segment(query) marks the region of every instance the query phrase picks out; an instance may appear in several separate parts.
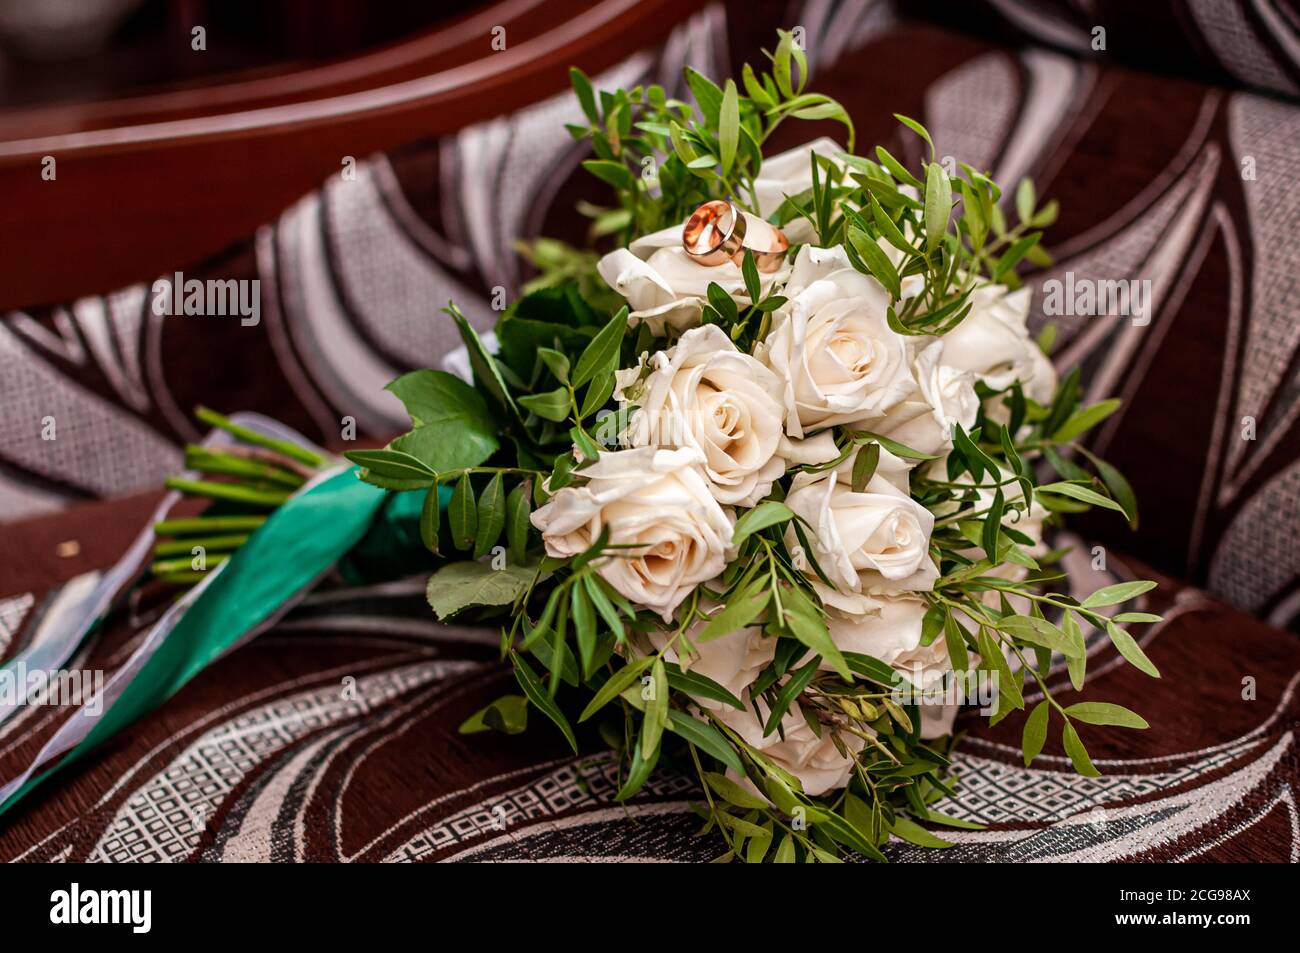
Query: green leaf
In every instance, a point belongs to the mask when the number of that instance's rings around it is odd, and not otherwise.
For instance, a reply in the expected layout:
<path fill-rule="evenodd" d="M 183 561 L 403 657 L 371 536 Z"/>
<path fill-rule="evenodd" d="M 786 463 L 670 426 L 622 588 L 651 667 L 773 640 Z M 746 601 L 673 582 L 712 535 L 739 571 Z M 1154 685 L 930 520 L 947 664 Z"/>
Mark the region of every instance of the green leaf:
<path fill-rule="evenodd" d="M 923 460 L 934 460 L 940 458 L 935 455 L 925 454 L 898 442 L 869 431 L 855 431 L 854 438 L 858 440 L 868 440 L 876 442 L 896 456 L 908 459 Z"/>
<path fill-rule="evenodd" d="M 422 506 L 419 527 L 421 539 L 427 549 L 436 554 L 438 550 L 438 538 L 441 516 L 441 505 L 438 485 L 436 481 L 429 489 Z"/>
<path fill-rule="evenodd" d="M 596 108 L 594 92 L 589 79 L 580 69 L 573 67 L 569 72 L 571 82 L 580 105 L 585 115 L 592 124 L 599 126 L 601 122 L 600 116 Z"/>
<path fill-rule="evenodd" d="M 619 617 L 604 588 L 606 584 L 597 577 L 588 575 L 584 577 L 583 582 L 597 610 L 610 628 L 618 641 L 622 642 L 626 638 L 623 624 Z"/>
<path fill-rule="evenodd" d="M 906 116 L 895 113 L 894 118 L 917 134 L 926 142 L 930 149 L 931 163 L 934 162 L 936 155 L 935 145 L 927 129 L 920 123 Z"/>
<path fill-rule="evenodd" d="M 636 180 L 631 171 L 620 161 L 596 159 L 582 161 L 582 166 L 598 178 L 617 189 L 633 190 L 636 186 Z"/>
<path fill-rule="evenodd" d="M 473 542 L 477 532 L 477 515 L 473 490 L 468 473 L 464 473 L 457 482 L 448 509 L 448 514 L 453 543 L 458 549 L 467 550 Z"/>
<path fill-rule="evenodd" d="M 1059 204 L 1057 200 L 1053 199 L 1048 202 L 1040 208 L 1028 223 L 1031 227 L 1038 228 L 1044 228 L 1051 225 L 1056 221 L 1059 210 Z"/>
<path fill-rule="evenodd" d="M 838 122 L 846 127 L 848 146 L 852 150 L 856 134 L 854 125 L 850 116 L 841 104 L 832 100 L 826 100 L 813 105 L 797 109 L 789 114 L 795 118 L 808 121 L 829 120 Z"/>
<path fill-rule="evenodd" d="M 1119 623 L 1155 623 L 1163 621 L 1163 617 L 1159 615 L 1145 612 L 1123 612 L 1112 617 L 1112 621 Z"/>
<path fill-rule="evenodd" d="M 831 812 L 826 812 L 814 822 L 835 840 L 873 860 L 880 862 L 886 859 L 879 849 L 865 838 L 856 828 L 838 815 Z"/>
<path fill-rule="evenodd" d="M 566 601 L 560 608 L 553 629 L 548 638 L 540 638 L 533 641 L 529 649 L 551 676 L 552 681 L 547 690 L 547 695 L 553 698 L 557 692 L 560 681 L 576 687 L 581 681 L 577 662 L 565 639 L 568 626 L 567 611 L 568 607 Z"/>
<path fill-rule="evenodd" d="M 1124 603 L 1155 588 L 1157 584 L 1153 581 L 1141 580 L 1136 580 L 1110 585 L 1097 590 L 1081 602 L 1082 606 L 1086 608 L 1096 608 Z"/>
<path fill-rule="evenodd" d="M 559 728 L 575 755 L 579 753 L 575 735 L 566 718 L 555 702 L 548 694 L 527 662 L 512 649 L 509 654 L 514 667 L 516 678 L 529 701 L 551 720 Z"/>
<path fill-rule="evenodd" d="M 996 672 L 998 692 L 998 713 L 1008 713 L 1012 709 L 1023 709 L 1025 704 L 1018 680 L 1012 672 L 1000 646 L 985 626 L 980 626 L 977 634 L 976 641 L 981 658 L 980 667 L 989 672 Z M 1004 708 L 1004 701 L 1009 707 Z"/>
<path fill-rule="evenodd" d="M 660 752 L 659 748 L 654 749 L 647 757 L 643 755 L 643 743 L 639 738 L 635 746 L 632 760 L 626 780 L 614 797 L 615 802 L 623 802 L 637 793 L 649 778 L 657 763 Z"/>
<path fill-rule="evenodd" d="M 778 864 L 793 863 L 795 860 L 795 849 L 793 840 L 791 834 L 787 833 L 781 841 L 773 857 L 773 862 Z"/>
<path fill-rule="evenodd" d="M 1037 487 L 1035 492 L 1041 494 L 1053 494 L 1068 497 L 1079 501 L 1119 512 L 1127 517 L 1125 510 L 1116 502 L 1085 486 L 1079 484 L 1064 482 L 1054 482 Z"/>
<path fill-rule="evenodd" d="M 358 479 L 368 484 L 396 492 L 425 491 L 435 482 L 435 476 L 427 474 L 419 478 L 400 478 L 384 476 L 364 467 L 356 472 Z"/>
<path fill-rule="evenodd" d="M 783 685 L 774 702 L 763 729 L 764 736 L 770 736 L 816 674 L 820 662 L 820 658 L 814 657 L 811 661 L 793 673 Z"/>
<path fill-rule="evenodd" d="M 955 448 L 966 462 L 976 483 L 979 482 L 985 471 L 997 477 L 1001 472 L 1000 467 L 970 436 L 960 423 L 954 422 L 953 427 L 953 436 Z"/>
<path fill-rule="evenodd" d="M 999 258 L 992 268 L 992 281 L 999 281 L 1017 265 L 1038 243 L 1041 237 L 1041 232 L 1033 232 L 1016 239 Z"/>
<path fill-rule="evenodd" d="M 1099 777 L 1100 773 L 1093 764 L 1077 732 L 1071 723 L 1067 721 L 1064 725 L 1062 738 L 1064 747 L 1072 762 L 1077 773 L 1087 777 Z"/>
<path fill-rule="evenodd" d="M 761 863 L 770 848 L 774 836 L 773 825 L 769 823 L 750 837 L 746 846 L 745 859 L 746 863 L 753 864 Z"/>
<path fill-rule="evenodd" d="M 881 448 L 879 443 L 873 442 L 861 448 L 858 452 L 852 467 L 851 486 L 852 491 L 858 493 L 863 492 L 878 466 Z"/>
<path fill-rule="evenodd" d="M 1116 704 L 1097 702 L 1080 702 L 1066 708 L 1065 713 L 1072 718 L 1088 724 L 1117 726 L 1138 729 L 1145 729 L 1149 727 L 1148 721 L 1125 707 Z"/>
<path fill-rule="evenodd" d="M 579 358 L 572 377 L 572 385 L 575 389 L 587 383 L 604 367 L 618 358 L 620 347 L 627 328 L 628 308 L 625 306 L 618 311 L 592 340 Z"/>
<path fill-rule="evenodd" d="M 952 208 L 951 184 L 948 176 L 940 164 L 931 162 L 927 168 L 927 183 L 925 191 L 925 207 L 926 245 L 927 253 L 932 253 L 942 242 L 947 230 Z"/>
<path fill-rule="evenodd" d="M 793 42 L 789 34 L 782 32 L 777 48 L 773 56 L 773 76 L 778 90 L 784 99 L 790 99 L 795 93 L 791 79 L 792 75 L 791 60 Z"/>
<path fill-rule="evenodd" d="M 948 848 L 954 846 L 951 842 L 943 840 L 903 815 L 898 814 L 890 826 L 891 831 L 905 841 L 927 848 Z"/>
<path fill-rule="evenodd" d="M 881 146 L 876 146 L 877 157 L 888 172 L 901 182 L 918 189 L 922 186 L 922 182 L 910 172 L 891 154 Z"/>
<path fill-rule="evenodd" d="M 668 684 L 673 690 L 680 691 L 697 698 L 705 698 L 722 702 L 739 710 L 744 710 L 744 704 L 737 697 L 715 681 L 699 673 L 683 670 L 674 663 L 664 663 Z"/>
<path fill-rule="evenodd" d="M 883 237 L 896 248 L 910 255 L 914 255 L 917 251 L 908 241 L 891 217 L 884 210 L 879 201 L 874 195 L 870 195 L 870 205 L 872 216 Z"/>
<path fill-rule="evenodd" d="M 506 521 L 505 502 L 502 473 L 495 473 L 478 500 L 477 508 L 474 555 L 476 559 L 481 558 L 489 553 L 498 539 Z"/>
<path fill-rule="evenodd" d="M 718 125 L 723 96 L 722 90 L 711 80 L 687 65 L 684 70 L 684 76 L 705 120 L 709 125 L 714 126 Z"/>
<path fill-rule="evenodd" d="M 737 522 L 733 531 L 732 545 L 738 547 L 752 534 L 768 527 L 786 522 L 794 518 L 796 514 L 783 503 L 775 501 L 765 501 L 747 511 Z"/>
<path fill-rule="evenodd" d="M 737 87 L 733 80 L 727 79 L 725 85 L 723 97 L 720 107 L 719 122 L 719 145 L 723 177 L 730 174 L 731 168 L 734 163 L 739 137 L 739 104 Z"/>
<path fill-rule="evenodd" d="M 634 683 L 642 673 L 654 663 L 656 656 L 646 656 L 635 661 L 630 662 L 616 672 L 596 693 L 578 718 L 579 723 L 584 722 Z"/>
<path fill-rule="evenodd" d="M 538 562 L 495 569 L 489 563 L 465 560 L 447 564 L 432 574 L 425 589 L 428 601 L 440 620 L 444 620 L 464 608 L 483 605 L 494 606 L 510 605 L 527 590 L 537 572 Z"/>
<path fill-rule="evenodd" d="M 952 613 L 948 612 L 944 618 L 944 629 L 945 643 L 952 666 L 955 671 L 966 671 L 970 668 L 967 646 L 962 628 Z"/>
<path fill-rule="evenodd" d="M 1029 767 L 1033 761 L 1041 752 L 1044 746 L 1049 722 L 1050 708 L 1045 699 L 1037 704 L 1026 719 L 1023 730 L 1022 745 L 1025 766 Z"/>
<path fill-rule="evenodd" d="M 667 719 L 669 693 L 666 674 L 662 658 L 656 657 L 651 669 L 651 686 L 653 691 L 645 712 L 640 738 L 641 750 L 648 755 L 657 750 Z"/>
<path fill-rule="evenodd" d="M 1067 668 L 1071 683 L 1075 691 L 1081 691 L 1085 683 L 1086 675 L 1087 658 L 1086 652 L 1067 659 Z M 1068 637 L 1077 642 L 1082 642 L 1083 638 L 1082 631 L 1074 613 L 1067 610 L 1064 614 L 1062 621 L 1062 628 Z"/>
<path fill-rule="evenodd" d="M 512 735 L 522 733 L 527 727 L 527 699 L 520 695 L 507 695 L 494 701 L 474 714 L 459 726 L 458 733 L 469 734 L 492 730 Z"/>
<path fill-rule="evenodd" d="M 1160 673 L 1130 634 L 1116 625 L 1111 621 L 1107 619 L 1106 626 L 1108 635 L 1118 651 L 1129 663 L 1151 677 L 1160 678 Z"/>
<path fill-rule="evenodd" d="M 1023 641 L 1050 649 L 1068 657 L 1073 657 L 1084 653 L 1084 646 L 1072 640 L 1059 628 L 1046 620 L 1030 616 L 1017 615 L 1002 619 L 997 624 L 997 628 Z"/>
<path fill-rule="evenodd" d="M 1077 406 L 1080 387 L 1080 369 L 1076 367 L 1070 370 L 1059 384 L 1048 414 L 1042 425 L 1042 433 L 1051 435 L 1060 427 Z"/>
<path fill-rule="evenodd" d="M 846 651 L 842 653 L 851 672 L 889 688 L 907 688 L 911 683 L 888 664 L 872 656 L 862 653 Z"/>
<path fill-rule="evenodd" d="M 531 509 L 531 494 L 530 481 L 525 480 L 513 489 L 506 502 L 506 534 L 512 560 L 517 563 L 523 563 L 526 558 Z"/>
<path fill-rule="evenodd" d="M 588 387 L 580 411 L 580 416 L 585 419 L 602 408 L 611 396 L 616 385 L 615 372 L 617 368 L 617 354 L 610 359 L 605 367 L 599 371 Z"/>
<path fill-rule="evenodd" d="M 1130 527 L 1136 531 L 1139 524 L 1137 499 L 1132 487 L 1119 469 L 1091 452 L 1086 448 L 1081 446 L 1077 448 L 1092 462 L 1103 482 L 1112 496 L 1129 516 Z"/>
<path fill-rule="evenodd" d="M 1054 441 L 1067 442 L 1086 432 L 1111 415 L 1123 404 L 1120 399 L 1108 399 L 1078 410 L 1051 436 Z"/>
<path fill-rule="evenodd" d="M 747 63 L 742 68 L 742 80 L 748 96 L 765 109 L 775 105 L 775 101 L 771 98 L 758 80 L 752 67 Z"/>
<path fill-rule="evenodd" d="M 409 454 L 437 472 L 479 465 L 498 449 L 497 425 L 482 395 L 474 388 L 452 374 L 431 370 L 420 370 L 401 375 L 385 388 L 401 401 L 412 419 L 413 431 L 394 440 L 389 449 Z"/>
<path fill-rule="evenodd" d="M 744 774 L 744 766 L 739 755 L 731 744 L 712 725 L 704 723 L 679 710 L 673 709 L 668 712 L 667 729 L 714 757 L 739 774 Z"/>
<path fill-rule="evenodd" d="M 421 460 L 406 453 L 390 449 L 349 451 L 344 454 L 350 461 L 380 476 L 396 479 L 426 480 L 436 476 L 435 471 Z"/>
<path fill-rule="evenodd" d="M 521 396 L 518 400 L 520 405 L 544 419 L 554 422 L 561 422 L 569 418 L 570 405 L 568 389 L 562 386 L 550 391 L 538 394 Z"/>
<path fill-rule="evenodd" d="M 746 247 L 742 260 L 742 273 L 749 298 L 752 303 L 758 303 L 761 296 L 761 279 L 757 268 L 752 249 Z"/>
<path fill-rule="evenodd" d="M 822 657 L 839 674 L 847 681 L 851 680 L 851 672 L 840 651 L 830 636 L 825 619 L 821 611 L 799 587 L 790 586 L 783 589 L 786 626 L 795 639 Z"/>
<path fill-rule="evenodd" d="M 1036 203 L 1036 195 L 1033 181 L 1028 176 L 1020 180 L 1017 187 L 1015 198 L 1015 202 L 1018 218 L 1023 223 L 1029 222 L 1032 218 Z"/>
<path fill-rule="evenodd" d="M 445 310 L 452 318 L 467 349 L 475 380 L 494 398 L 513 414 L 517 414 L 517 408 L 496 361 L 467 319 L 452 303 Z M 455 467 L 444 466 L 438 469 L 450 469 L 475 465 L 483 461 L 479 460 L 472 464 L 461 464 Z M 462 384 L 454 375 L 447 375 Z"/>
<path fill-rule="evenodd" d="M 597 459 L 601 452 L 600 447 L 581 426 L 570 427 L 569 436 L 584 458 L 591 460 Z"/>
<path fill-rule="evenodd" d="M 572 585 L 570 589 L 571 612 L 577 639 L 579 660 L 584 679 L 590 677 L 596 646 L 596 614 L 586 590 L 582 586 Z"/>
<path fill-rule="evenodd" d="M 985 518 L 982 531 L 982 546 L 991 563 L 998 564 L 999 541 L 1004 505 L 1004 496 L 1000 486 L 996 491 L 988 513 Z"/>
<path fill-rule="evenodd" d="M 570 366 L 569 358 L 563 353 L 549 347 L 542 347 L 537 350 L 538 356 L 560 383 L 567 384 Z"/>
<path fill-rule="evenodd" d="M 849 242 L 852 248 L 861 258 L 870 272 L 890 294 L 894 300 L 901 296 L 901 279 L 896 268 L 885 253 L 871 237 L 857 228 L 850 228 L 848 232 Z"/>
<path fill-rule="evenodd" d="M 764 580 L 753 585 L 743 594 L 728 601 L 719 612 L 709 618 L 704 627 L 694 638 L 701 642 L 736 633 L 753 623 L 767 606 L 771 594 Z"/>

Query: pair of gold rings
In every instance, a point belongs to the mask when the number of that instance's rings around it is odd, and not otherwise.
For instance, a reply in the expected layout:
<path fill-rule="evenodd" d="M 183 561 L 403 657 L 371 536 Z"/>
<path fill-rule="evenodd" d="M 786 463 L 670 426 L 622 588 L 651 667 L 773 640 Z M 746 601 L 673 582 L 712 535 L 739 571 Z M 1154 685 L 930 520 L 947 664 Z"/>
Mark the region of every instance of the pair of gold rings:
<path fill-rule="evenodd" d="M 752 252 L 758 270 L 762 273 L 773 273 L 781 268 L 790 243 L 780 229 L 766 222 L 762 223 L 772 232 L 768 248 L 760 249 L 745 243 L 747 224 L 745 215 L 733 203 L 722 200 L 713 200 L 702 204 L 691 214 L 683 229 L 683 245 L 688 255 L 700 265 L 717 266 L 731 261 L 741 266 L 746 247 Z"/>

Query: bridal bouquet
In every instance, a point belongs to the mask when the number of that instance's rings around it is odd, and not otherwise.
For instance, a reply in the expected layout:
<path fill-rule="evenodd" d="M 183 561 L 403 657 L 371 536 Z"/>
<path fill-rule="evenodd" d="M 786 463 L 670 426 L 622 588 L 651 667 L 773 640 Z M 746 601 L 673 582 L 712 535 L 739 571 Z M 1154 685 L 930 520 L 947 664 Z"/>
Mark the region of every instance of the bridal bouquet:
<path fill-rule="evenodd" d="M 995 724 L 1038 693 L 1022 730 L 1026 765 L 1056 730 L 1077 772 L 1096 775 L 1078 730 L 1086 723 L 1146 728 L 1141 717 L 1115 704 L 1057 702 L 1045 682 L 1054 658 L 1063 659 L 1076 689 L 1086 679 L 1085 630 L 1104 630 L 1128 663 L 1159 677 L 1123 624 L 1157 618 L 1114 608 L 1155 586 L 1141 581 L 1110 585 L 1082 598 L 1068 593 L 1046 532 L 1063 514 L 1100 506 L 1134 520 L 1136 503 L 1121 473 L 1076 442 L 1119 403 L 1081 404 L 1077 369 L 1061 380 L 1025 325 L 1030 301 L 1015 272 L 1021 261 L 1048 262 L 1039 242 L 1056 204 L 1038 205 L 1032 183 L 1019 183 L 1010 224 L 998 185 L 977 168 L 940 162 L 925 128 L 899 115 L 930 157 L 913 169 L 883 148 L 856 155 L 853 124 L 839 103 L 804 89 L 808 64 L 790 35 L 782 33 L 767 72 L 744 67 L 741 86 L 685 71 L 694 104 L 672 99 L 658 85 L 597 92 L 578 70 L 571 76 L 586 122 L 569 128 L 594 154 L 585 164 L 610 202 L 586 207 L 594 235 L 619 247 L 600 258 L 543 240 L 525 249 L 543 274 L 483 338 L 453 305 L 448 310 L 465 341 L 472 382 L 440 369 L 411 372 L 389 386 L 410 412 L 413 428 L 384 449 L 349 453 L 363 480 L 392 491 L 424 493 L 420 536 L 445 561 L 428 580 L 428 600 L 439 617 L 497 622 L 520 689 L 470 718 L 461 730 L 523 731 L 535 709 L 578 750 L 577 727 L 591 725 L 622 757 L 620 801 L 635 795 L 659 764 L 699 773 L 705 822 L 726 858 L 829 861 L 852 853 L 878 859 L 890 834 L 929 847 L 945 844 L 921 823 L 966 826 L 932 806 L 952 790 L 948 754 L 957 702 L 975 701 Z M 789 121 L 836 120 L 849 148 L 824 138 L 780 155 L 763 155 L 772 133 Z"/>
<path fill-rule="evenodd" d="M 698 774 L 705 831 L 724 858 L 774 862 L 880 858 L 890 837 L 942 848 L 935 826 L 969 826 L 941 810 L 957 779 L 949 767 L 957 707 L 974 705 L 995 724 L 1021 710 L 1027 766 L 1056 731 L 1077 772 L 1095 776 L 1080 726 L 1147 727 L 1138 714 L 1106 702 L 1061 703 L 1049 692 L 1048 675 L 1062 665 L 1077 690 L 1087 677 L 1086 633 L 1105 633 L 1128 663 L 1159 677 L 1124 625 L 1159 620 L 1123 607 L 1154 584 L 1127 580 L 1084 595 L 1064 577 L 1052 531 L 1064 514 L 1099 506 L 1135 522 L 1134 494 L 1120 473 L 1077 441 L 1118 406 L 1113 400 L 1082 406 L 1077 369 L 1059 381 L 1046 355 L 1051 334 L 1031 340 L 1017 265 L 1048 262 L 1039 237 L 1056 213 L 1023 181 L 1004 213 L 1001 190 L 984 172 L 939 158 L 924 127 L 900 115 L 923 158 L 911 167 L 882 147 L 858 156 L 852 122 L 837 102 L 804 89 L 808 65 L 791 35 L 782 33 L 767 70 L 743 69 L 741 86 L 685 71 L 693 105 L 652 86 L 597 92 L 579 71 L 572 78 L 585 121 L 569 130 L 592 150 L 592 237 L 615 248 L 603 257 L 543 239 L 522 248 L 541 274 L 482 338 L 454 304 L 447 309 L 466 345 L 442 370 L 416 370 L 389 384 L 413 426 L 383 449 L 348 452 L 349 465 L 267 418 L 198 412 L 214 432 L 186 452 L 187 474 L 170 479 L 159 516 L 79 610 L 60 620 L 56 649 L 69 659 L 115 601 L 124 602 L 148 567 L 158 587 L 184 587 L 132 648 L 102 702 L 65 721 L 22 773 L 0 782 L 0 813 L 48 777 L 158 705 L 216 658 L 274 623 L 292 603 L 335 573 L 355 583 L 403 578 L 434 566 L 427 597 L 438 618 L 496 626 L 519 688 L 471 716 L 460 730 L 522 732 L 537 712 L 578 752 L 580 730 L 620 753 L 620 801 L 636 795 L 656 768 Z M 840 124 L 847 149 L 824 137 L 787 153 L 763 154 L 777 128 L 810 120 Z M 200 515 L 172 514 L 179 494 L 215 501 Z"/>

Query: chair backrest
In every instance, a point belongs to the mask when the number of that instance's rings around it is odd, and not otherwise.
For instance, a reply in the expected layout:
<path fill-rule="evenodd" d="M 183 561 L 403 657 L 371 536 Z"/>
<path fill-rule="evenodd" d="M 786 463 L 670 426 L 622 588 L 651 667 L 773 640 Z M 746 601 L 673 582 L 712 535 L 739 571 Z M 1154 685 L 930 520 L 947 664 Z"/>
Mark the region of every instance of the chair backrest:
<path fill-rule="evenodd" d="M 5 196 L 5 223 L 9 235 L 21 236 L 0 259 L 0 309 L 63 300 L 144 279 L 200 259 L 245 236 L 353 157 L 451 131 L 531 102 L 565 87 L 570 65 L 598 72 L 664 35 L 698 6 L 691 0 L 504 0 L 474 15 L 407 42 L 332 65 L 252 80 L 104 103 L 22 110 L 0 119 L 0 195 Z M 55 182 L 41 180 L 52 159 Z"/>

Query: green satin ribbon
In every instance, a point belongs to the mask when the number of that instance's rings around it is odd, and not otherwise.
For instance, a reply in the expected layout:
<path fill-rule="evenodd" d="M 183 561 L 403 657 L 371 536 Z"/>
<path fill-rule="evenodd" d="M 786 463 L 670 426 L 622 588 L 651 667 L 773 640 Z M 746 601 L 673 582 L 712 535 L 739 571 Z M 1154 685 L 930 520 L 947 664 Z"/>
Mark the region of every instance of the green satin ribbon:
<path fill-rule="evenodd" d="M 419 539 L 418 522 L 423 493 L 390 493 L 357 479 L 355 466 L 308 486 L 276 510 L 223 567 L 183 614 L 159 647 L 87 734 L 55 767 L 27 780 L 0 808 L 1 814 L 47 777 L 72 762 L 169 698 L 193 677 L 252 630 L 272 619 L 285 604 L 304 591 L 345 557 L 344 574 L 354 581 L 372 581 L 414 573 L 432 557 Z"/>

